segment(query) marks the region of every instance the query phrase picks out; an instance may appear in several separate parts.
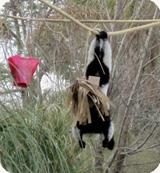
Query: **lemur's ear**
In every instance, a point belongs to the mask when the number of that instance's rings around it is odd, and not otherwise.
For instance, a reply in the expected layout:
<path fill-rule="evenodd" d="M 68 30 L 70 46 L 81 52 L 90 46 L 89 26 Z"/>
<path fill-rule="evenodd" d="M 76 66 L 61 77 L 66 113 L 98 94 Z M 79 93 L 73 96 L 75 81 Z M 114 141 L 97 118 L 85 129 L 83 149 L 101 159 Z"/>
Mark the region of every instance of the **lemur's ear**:
<path fill-rule="evenodd" d="M 108 39 L 108 35 L 107 32 L 103 31 L 100 31 L 99 34 L 99 38 L 102 39 Z"/>
<path fill-rule="evenodd" d="M 96 28 L 95 30 L 99 33 L 97 35 L 96 33 L 96 37 L 98 40 L 100 35 L 101 29 L 100 28 Z"/>
<path fill-rule="evenodd" d="M 108 39 L 108 35 L 107 32 L 98 28 L 94 29 L 99 33 L 95 35 L 101 37 L 107 37 Z"/>

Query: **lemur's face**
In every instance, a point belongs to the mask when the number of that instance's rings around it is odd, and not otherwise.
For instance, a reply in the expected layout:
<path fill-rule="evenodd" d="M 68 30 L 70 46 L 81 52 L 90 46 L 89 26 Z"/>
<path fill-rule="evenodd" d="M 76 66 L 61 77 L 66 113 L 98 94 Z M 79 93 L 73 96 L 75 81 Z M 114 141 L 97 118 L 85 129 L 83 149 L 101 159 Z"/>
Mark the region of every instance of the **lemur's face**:
<path fill-rule="evenodd" d="M 102 60 L 104 56 L 104 52 L 103 45 L 99 47 L 99 41 L 97 41 L 95 49 L 94 48 L 95 54 L 95 58 L 101 60 Z M 101 41 L 101 40 L 100 39 L 100 41 Z"/>

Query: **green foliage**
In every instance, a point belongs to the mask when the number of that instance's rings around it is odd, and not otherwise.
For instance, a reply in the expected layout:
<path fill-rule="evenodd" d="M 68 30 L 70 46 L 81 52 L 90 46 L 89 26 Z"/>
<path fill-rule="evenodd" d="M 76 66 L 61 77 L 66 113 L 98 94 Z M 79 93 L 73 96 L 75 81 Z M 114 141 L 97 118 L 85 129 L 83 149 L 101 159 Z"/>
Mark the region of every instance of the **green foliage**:
<path fill-rule="evenodd" d="M 112 15 L 114 17 L 115 10 L 114 9 L 116 4 L 116 0 L 106 0 L 107 6 L 111 17 Z"/>
<path fill-rule="evenodd" d="M 69 1 L 78 5 L 87 6 L 94 8 L 97 7 L 95 8 L 99 7 L 100 3 L 99 4 L 100 0 L 71 0 Z"/>
<path fill-rule="evenodd" d="M 125 172 L 130 173 L 141 173 L 143 169 L 143 172 L 151 172 L 156 168 L 159 163 L 159 154 L 158 156 L 157 152 L 149 150 L 144 151 L 146 152 L 141 152 L 128 158 L 126 162 L 126 165 Z"/>
<path fill-rule="evenodd" d="M 68 137 L 69 127 L 68 123 L 69 123 L 65 117 L 67 113 L 65 110 L 61 112 L 57 112 L 50 114 L 46 115 L 43 109 L 40 109 L 34 112 L 29 112 L 24 110 L 20 113 L 14 113 L 13 118 L 5 121 L 1 122 L 0 141 L 1 145 L 0 146 L 1 157 L 2 164 L 6 165 L 13 173 L 26 173 L 30 172 L 39 173 L 49 173 L 53 172 L 62 173 L 72 173 L 72 166 L 70 160 L 69 152 L 67 152 L 68 146 Z"/>
<path fill-rule="evenodd" d="M 127 17 L 129 20 L 132 15 L 134 11 L 135 1 L 134 1 L 131 3 L 130 4 L 125 13 L 126 13 L 125 15 L 126 19 Z"/>
<path fill-rule="evenodd" d="M 71 0 L 74 2 L 78 4 L 86 4 L 88 0 Z"/>
<path fill-rule="evenodd" d="M 114 9 L 114 7 L 116 3 L 116 0 L 107 0 L 108 5 L 109 9 L 115 10 Z"/>

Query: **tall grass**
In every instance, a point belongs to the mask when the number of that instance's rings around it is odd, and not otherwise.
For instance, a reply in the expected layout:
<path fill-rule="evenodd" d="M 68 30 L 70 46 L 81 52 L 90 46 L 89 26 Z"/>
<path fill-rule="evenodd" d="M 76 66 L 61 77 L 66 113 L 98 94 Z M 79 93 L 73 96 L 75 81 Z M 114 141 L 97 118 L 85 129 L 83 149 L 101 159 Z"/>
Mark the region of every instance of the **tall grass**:
<path fill-rule="evenodd" d="M 13 173 L 69 173 L 73 172 L 73 167 L 70 158 L 70 152 L 68 151 L 69 139 L 68 135 L 69 127 L 69 122 L 66 117 L 68 112 L 65 110 L 51 112 L 46 114 L 46 110 L 39 108 L 31 112 L 27 110 L 23 110 L 19 111 L 13 109 L 11 118 L 1 121 L 0 126 L 0 147 L 1 161 L 3 165 Z M 4 113 L 0 117 L 5 116 Z"/>

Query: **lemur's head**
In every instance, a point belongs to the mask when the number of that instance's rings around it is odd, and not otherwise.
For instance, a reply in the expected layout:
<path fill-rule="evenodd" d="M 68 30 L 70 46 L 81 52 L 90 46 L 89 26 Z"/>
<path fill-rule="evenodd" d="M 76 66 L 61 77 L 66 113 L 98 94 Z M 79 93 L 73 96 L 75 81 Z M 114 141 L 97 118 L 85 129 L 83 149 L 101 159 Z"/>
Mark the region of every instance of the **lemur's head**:
<path fill-rule="evenodd" d="M 103 31 L 100 31 L 99 34 L 96 35 L 97 39 L 102 39 L 103 40 L 108 39 L 108 35 L 107 32 Z"/>
<path fill-rule="evenodd" d="M 96 45 L 94 50 L 95 52 L 95 56 L 97 59 L 102 60 L 104 57 L 104 45 L 106 40 L 107 42 L 108 36 L 107 32 L 103 31 L 99 31 L 99 34 L 96 35 Z"/>

